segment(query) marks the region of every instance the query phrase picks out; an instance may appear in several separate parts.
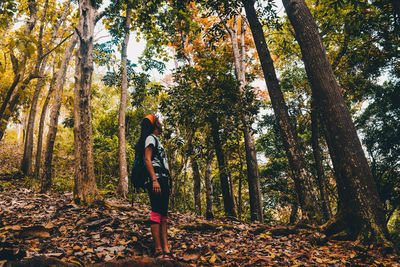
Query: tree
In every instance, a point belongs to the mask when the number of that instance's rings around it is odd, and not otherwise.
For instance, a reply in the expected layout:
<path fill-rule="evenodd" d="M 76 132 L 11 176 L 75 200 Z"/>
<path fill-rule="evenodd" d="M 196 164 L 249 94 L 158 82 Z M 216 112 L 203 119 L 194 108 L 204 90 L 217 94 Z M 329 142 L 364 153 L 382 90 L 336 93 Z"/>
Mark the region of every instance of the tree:
<path fill-rule="evenodd" d="M 13 114 L 16 106 L 19 100 L 19 91 L 23 91 L 32 79 L 37 78 L 37 76 L 31 75 L 24 77 L 25 73 L 28 56 L 29 41 L 25 37 L 22 41 L 23 43 L 23 47 L 20 59 L 15 56 L 13 50 L 10 51 L 10 56 L 14 74 L 13 82 L 9 88 L 6 95 L 0 108 L 0 140 L 3 138 L 8 122 L 10 118 Z M 37 18 L 37 3 L 33 0 L 28 0 L 29 18 L 26 23 L 24 29 L 24 36 L 28 38 L 35 26 Z M 22 83 L 19 82 L 22 80 Z"/>
<path fill-rule="evenodd" d="M 300 148 L 298 138 L 294 131 L 290 121 L 286 105 L 284 99 L 276 74 L 272 59 L 266 43 L 261 23 L 259 22 L 256 11 L 254 7 L 254 2 L 250 0 L 243 0 L 247 18 L 251 29 L 256 47 L 263 71 L 269 94 L 277 121 L 279 126 L 286 153 L 287 153 L 295 184 L 295 188 L 298 200 L 302 209 L 305 220 L 315 221 L 320 221 L 320 209 L 307 171 L 303 153 Z"/>
<path fill-rule="evenodd" d="M 127 48 L 129 40 L 130 33 L 131 15 L 131 9 L 128 5 L 126 9 L 125 27 L 124 25 L 125 36 L 122 45 L 121 57 L 122 69 L 122 82 L 120 103 L 119 116 L 119 125 L 118 129 L 119 137 L 119 175 L 118 192 L 122 197 L 126 197 L 128 193 L 128 175 L 126 155 L 126 140 L 125 136 L 126 132 L 126 128 L 125 124 L 126 118 L 126 113 L 127 91 L 128 86 L 127 59 Z"/>
<path fill-rule="evenodd" d="M 58 70 L 56 78 L 54 87 L 55 93 L 52 107 L 50 112 L 50 116 L 49 129 L 47 135 L 44 157 L 43 171 L 41 187 L 41 191 L 45 192 L 49 190 L 52 184 L 52 165 L 54 145 L 57 133 L 58 126 L 58 122 L 60 111 L 62 98 L 62 94 L 66 77 L 69 62 L 73 54 L 74 49 L 78 41 L 78 37 L 76 32 L 72 37 L 64 51 L 64 53 L 59 70 Z"/>
<path fill-rule="evenodd" d="M 349 111 L 345 103 L 335 78 L 316 24 L 305 2 L 301 0 L 284 0 L 283 3 L 290 21 L 294 28 L 297 40 L 300 46 L 309 80 L 316 103 L 322 113 L 323 121 L 327 129 L 327 140 L 331 156 L 337 159 L 333 160 L 335 171 L 340 175 L 336 176 L 342 181 L 337 181 L 339 196 L 343 203 L 335 217 L 328 223 L 325 229 L 326 233 L 331 234 L 345 231 L 352 238 L 358 237 L 366 241 L 374 240 L 391 246 L 387 238 L 387 229 L 385 224 L 383 208 L 379 198 L 374 180 L 363 151 Z"/>
<path fill-rule="evenodd" d="M 44 28 L 46 20 L 48 20 L 47 15 L 48 11 L 48 0 L 46 0 L 44 8 L 42 17 L 40 22 L 40 26 L 38 40 L 37 56 L 34 74 L 39 77 L 35 86 L 34 94 L 32 96 L 28 121 L 24 148 L 24 152 L 21 164 L 21 169 L 24 174 L 31 174 L 32 170 L 33 148 L 33 142 L 34 128 L 37 110 L 38 101 L 42 90 L 44 86 L 44 75 L 50 53 L 50 49 L 45 49 L 44 42 L 54 43 L 57 37 L 59 29 L 63 25 L 69 10 L 71 1 L 72 0 L 66 1 L 65 6 L 60 18 L 55 27 L 52 29 L 53 33 L 50 40 L 44 40 Z"/>
<path fill-rule="evenodd" d="M 91 204 L 99 198 L 94 171 L 92 118 L 91 111 L 91 90 L 93 67 L 93 55 L 94 27 L 99 15 L 96 10 L 95 1 L 85 0 L 79 0 L 79 21 L 76 30 L 78 36 L 79 48 L 77 52 L 77 62 L 75 72 L 74 111 L 74 134 L 75 150 L 74 199 L 75 203 L 80 204 Z"/>

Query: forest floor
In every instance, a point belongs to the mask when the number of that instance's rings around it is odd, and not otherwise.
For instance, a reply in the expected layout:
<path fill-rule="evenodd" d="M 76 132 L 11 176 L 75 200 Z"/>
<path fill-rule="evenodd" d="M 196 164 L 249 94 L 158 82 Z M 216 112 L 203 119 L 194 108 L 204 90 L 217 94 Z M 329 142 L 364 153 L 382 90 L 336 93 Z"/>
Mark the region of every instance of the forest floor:
<path fill-rule="evenodd" d="M 0 267 L 18 260 L 39 256 L 56 258 L 63 262 L 84 266 L 101 262 L 112 262 L 120 259 L 152 257 L 152 242 L 148 219 L 149 211 L 146 205 L 133 204 L 112 198 L 106 199 L 105 204 L 96 208 L 83 208 L 73 204 L 72 193 L 55 194 L 57 193 L 42 194 L 26 188 L 8 185 L 0 187 Z M 400 257 L 384 253 L 380 248 L 372 245 L 367 247 L 348 241 L 331 241 L 318 245 L 313 242 L 313 232 L 309 230 L 299 231 L 288 231 L 284 226 L 255 224 L 225 219 L 206 220 L 202 217 L 171 211 L 169 233 L 171 246 L 176 257 L 176 261 L 194 266 L 400 266 Z M 0 185 L 5 184 L 0 179 Z"/>

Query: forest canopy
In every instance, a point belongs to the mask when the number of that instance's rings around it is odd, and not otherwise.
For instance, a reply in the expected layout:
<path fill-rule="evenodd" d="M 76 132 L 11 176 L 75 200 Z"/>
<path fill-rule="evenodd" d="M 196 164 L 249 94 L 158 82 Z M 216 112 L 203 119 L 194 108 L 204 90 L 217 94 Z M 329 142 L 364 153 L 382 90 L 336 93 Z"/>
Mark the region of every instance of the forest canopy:
<path fill-rule="evenodd" d="M 200 215 L 208 219 L 225 216 L 239 220 L 263 223 L 304 224 L 319 226 L 327 237 L 381 244 L 390 247 L 400 240 L 400 8 L 398 1 L 328 0 L 239 1 L 135 0 L 5 0 L 0 3 L 0 177 L 5 179 L 0 185 L 3 192 L 18 179 L 32 189 L 43 192 L 72 192 L 75 204 L 89 206 L 111 196 L 148 204 L 146 195 L 130 188 L 129 181 L 142 119 L 149 114 L 156 114 L 163 123 L 164 131 L 161 137 L 167 154 L 174 188 L 171 210 Z M 139 57 L 133 56 L 138 49 L 144 50 Z"/>

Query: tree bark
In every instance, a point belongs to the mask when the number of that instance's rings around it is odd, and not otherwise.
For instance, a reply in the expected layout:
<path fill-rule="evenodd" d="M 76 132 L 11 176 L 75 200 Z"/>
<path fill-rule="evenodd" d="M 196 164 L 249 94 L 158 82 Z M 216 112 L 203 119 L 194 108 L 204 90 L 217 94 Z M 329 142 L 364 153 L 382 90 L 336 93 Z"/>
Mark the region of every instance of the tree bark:
<path fill-rule="evenodd" d="M 35 164 L 34 176 L 37 180 L 39 178 L 41 163 L 42 148 L 43 138 L 44 124 L 46 117 L 48 106 L 51 99 L 51 97 L 54 91 L 54 86 L 56 78 L 56 74 L 53 70 L 53 77 L 50 83 L 48 92 L 44 103 L 42 109 L 39 126 L 38 137 L 37 148 Z"/>
<path fill-rule="evenodd" d="M 193 182 L 194 188 L 193 186 L 194 194 L 195 208 L 196 214 L 201 215 L 201 198 L 200 194 L 201 186 L 201 181 L 199 167 L 197 162 L 195 158 L 193 156 L 191 162 L 193 173 Z"/>
<path fill-rule="evenodd" d="M 213 157 L 212 153 L 209 153 L 206 160 L 205 178 L 206 190 L 206 218 L 210 220 L 214 218 L 213 205 L 213 193 L 212 178 L 211 174 L 213 161 Z"/>
<path fill-rule="evenodd" d="M 357 237 L 366 242 L 374 241 L 392 246 L 388 238 L 388 234 L 383 206 L 379 198 L 376 186 L 350 114 L 335 78 L 316 24 L 304 0 L 283 0 L 284 6 L 295 32 L 297 40 L 300 46 L 306 70 L 312 90 L 313 96 L 320 111 L 329 136 L 329 147 L 330 153 L 334 158 L 335 170 L 343 181 L 338 181 L 337 186 L 342 192 L 338 197 L 346 197 L 340 212 L 331 221 L 348 229 L 336 229 L 347 231 L 350 237 Z"/>
<path fill-rule="evenodd" d="M 122 44 L 121 59 L 122 67 L 122 82 L 120 102 L 119 115 L 119 166 L 119 180 L 117 192 L 121 197 L 125 198 L 128 193 L 128 172 L 127 167 L 126 144 L 126 114 L 127 92 L 128 85 L 127 72 L 127 51 L 130 33 L 131 13 L 131 9 L 127 8 L 126 14 L 125 25 L 125 35 L 124 40 Z"/>
<path fill-rule="evenodd" d="M 233 197 L 229 189 L 229 183 L 228 179 L 226 161 L 219 134 L 219 126 L 214 117 L 211 121 L 211 128 L 213 141 L 216 154 L 218 163 L 219 173 L 221 186 L 224 205 L 224 209 L 227 216 L 237 217 L 235 211 Z"/>
<path fill-rule="evenodd" d="M 241 118 L 243 125 L 244 140 L 245 146 L 247 169 L 247 177 L 249 190 L 250 204 L 250 210 L 251 220 L 263 222 L 262 200 L 261 195 L 259 176 L 255 145 L 253 134 L 250 124 L 250 119 L 246 114 L 246 108 L 244 105 L 242 112 Z M 229 34 L 231 40 L 234 59 L 235 71 L 236 77 L 240 83 L 239 90 L 244 97 L 246 84 L 245 71 L 245 29 L 246 25 L 243 17 L 241 21 L 241 31 L 240 38 L 241 44 L 239 49 L 238 36 L 238 16 L 234 15 L 233 19 L 234 19 L 233 25 L 231 28 L 226 21 L 224 25 Z"/>
<path fill-rule="evenodd" d="M 42 185 L 41 189 L 43 193 L 49 190 L 52 184 L 52 162 L 54 145 L 57 132 L 58 121 L 60 110 L 62 97 L 62 93 L 64 85 L 66 78 L 67 69 L 75 47 L 78 41 L 77 34 L 74 34 L 65 50 L 59 70 L 58 69 L 55 85 L 55 94 L 52 107 L 50 113 L 49 129 L 48 131 L 45 149 L 43 170 L 42 181 Z"/>
<path fill-rule="evenodd" d="M 311 140 L 315 165 L 316 173 L 316 178 L 320 194 L 321 205 L 324 218 L 325 221 L 329 220 L 332 216 L 330 207 L 330 203 L 327 191 L 327 181 L 324 170 L 322 162 L 322 157 L 319 144 L 319 127 L 317 111 L 314 100 L 312 100 L 311 107 L 311 115 L 312 133 Z"/>
<path fill-rule="evenodd" d="M 94 1 L 88 0 L 79 0 L 79 21 L 76 30 L 79 42 L 79 48 L 77 52 L 77 61 L 75 73 L 74 108 L 74 135 L 75 149 L 74 200 L 76 204 L 90 205 L 99 198 L 94 170 L 93 144 L 92 125 L 91 102 L 91 91 L 93 67 L 93 60 L 92 56 L 93 50 L 94 30 L 97 13 L 94 5 Z"/>
<path fill-rule="evenodd" d="M 307 171 L 303 152 L 301 151 L 298 138 L 290 122 L 288 111 L 276 74 L 272 59 L 266 43 L 261 23 L 259 21 L 254 6 L 253 0 L 243 0 L 247 17 L 251 30 L 261 64 L 272 105 L 279 128 L 282 139 L 292 172 L 295 185 L 295 189 L 299 202 L 304 220 L 321 222 L 321 215 L 317 199 Z"/>

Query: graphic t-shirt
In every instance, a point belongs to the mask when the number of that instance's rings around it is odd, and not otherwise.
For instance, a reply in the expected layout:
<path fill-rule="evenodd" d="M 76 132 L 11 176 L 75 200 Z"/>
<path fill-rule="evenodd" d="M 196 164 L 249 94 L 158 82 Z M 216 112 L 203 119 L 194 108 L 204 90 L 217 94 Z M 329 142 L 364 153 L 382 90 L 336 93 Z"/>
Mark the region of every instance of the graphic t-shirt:
<path fill-rule="evenodd" d="M 152 134 L 147 137 L 145 141 L 145 148 L 146 148 L 151 145 L 153 146 L 153 152 L 152 161 L 153 167 L 166 168 L 164 169 L 169 170 L 168 162 L 166 153 L 158 137 Z M 156 141 L 157 138 L 157 143 Z M 157 176 L 157 171 L 156 174 Z"/>

